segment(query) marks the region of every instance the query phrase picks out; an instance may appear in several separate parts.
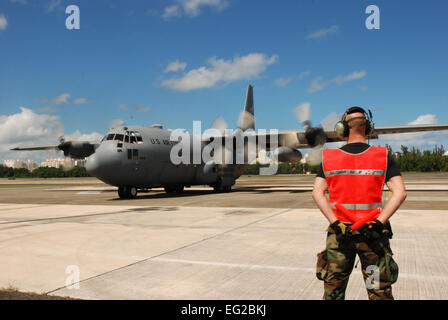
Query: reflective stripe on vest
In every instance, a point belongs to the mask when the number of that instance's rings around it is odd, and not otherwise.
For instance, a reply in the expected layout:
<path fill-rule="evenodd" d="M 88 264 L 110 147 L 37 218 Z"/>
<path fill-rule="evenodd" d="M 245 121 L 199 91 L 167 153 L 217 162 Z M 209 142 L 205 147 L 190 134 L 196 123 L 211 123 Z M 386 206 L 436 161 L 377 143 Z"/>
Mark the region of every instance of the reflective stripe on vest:
<path fill-rule="evenodd" d="M 382 202 L 378 202 L 380 203 L 361 204 L 340 204 L 343 206 L 347 209 L 352 210 L 371 210 L 382 207 Z M 331 208 L 334 209 L 336 208 L 334 204 L 332 203 L 330 203 Z"/>
<path fill-rule="evenodd" d="M 350 169 L 342 169 L 338 170 L 328 171 L 324 172 L 325 177 L 328 177 L 340 175 L 385 175 L 387 171 L 383 170 L 363 169 L 358 170 Z"/>

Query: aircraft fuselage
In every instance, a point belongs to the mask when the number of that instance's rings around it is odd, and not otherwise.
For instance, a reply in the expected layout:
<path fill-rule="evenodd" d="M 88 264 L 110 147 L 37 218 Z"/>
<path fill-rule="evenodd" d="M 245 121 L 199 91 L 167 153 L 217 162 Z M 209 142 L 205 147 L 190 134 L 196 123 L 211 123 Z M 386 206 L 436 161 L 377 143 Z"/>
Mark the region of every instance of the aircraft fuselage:
<path fill-rule="evenodd" d="M 230 187 L 244 171 L 247 165 L 216 165 L 209 169 L 205 163 L 195 164 L 184 164 L 174 165 L 170 158 L 171 149 L 176 142 L 170 140 L 171 131 L 155 127 L 133 127 L 119 127 L 110 130 L 94 153 L 87 159 L 86 168 L 89 173 L 106 183 L 117 187 L 130 186 L 141 189 L 159 187 L 175 187 L 197 185 L 204 185 Z"/>

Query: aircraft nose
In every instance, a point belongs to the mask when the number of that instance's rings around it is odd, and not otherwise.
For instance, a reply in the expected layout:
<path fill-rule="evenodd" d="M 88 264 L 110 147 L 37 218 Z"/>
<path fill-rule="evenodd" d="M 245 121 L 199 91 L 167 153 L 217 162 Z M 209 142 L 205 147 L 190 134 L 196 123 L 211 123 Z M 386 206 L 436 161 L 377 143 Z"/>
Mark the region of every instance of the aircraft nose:
<path fill-rule="evenodd" d="M 98 171 L 99 167 L 98 160 L 95 154 L 94 154 L 87 158 L 86 165 L 86 171 L 91 175 L 95 177 L 98 175 Z"/>

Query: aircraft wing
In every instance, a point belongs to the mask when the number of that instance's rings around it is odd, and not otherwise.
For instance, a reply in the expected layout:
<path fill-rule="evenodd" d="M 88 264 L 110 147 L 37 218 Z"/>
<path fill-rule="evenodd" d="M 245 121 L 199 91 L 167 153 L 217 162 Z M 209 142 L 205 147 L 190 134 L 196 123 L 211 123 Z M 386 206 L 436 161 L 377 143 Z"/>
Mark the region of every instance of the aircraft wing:
<path fill-rule="evenodd" d="M 44 147 L 35 147 L 21 148 L 17 147 L 10 150 L 19 151 L 31 151 L 48 150 L 59 150 L 58 146 L 46 146 Z"/>
<path fill-rule="evenodd" d="M 271 141 L 275 141 L 272 139 L 278 139 L 278 146 L 286 146 L 292 149 L 298 149 L 311 148 L 306 138 L 306 132 L 303 128 L 298 130 L 280 130 L 275 134 L 270 133 L 268 129 L 265 133 L 256 132 L 258 131 L 248 130 L 243 133 L 244 137 L 256 139 L 257 143 L 261 143 L 263 139 L 266 143 L 266 151 L 270 151 L 274 146 L 271 147 Z M 393 126 L 383 126 L 375 127 L 374 133 L 370 135 L 369 139 L 377 139 L 379 135 L 403 133 L 422 132 L 437 131 L 448 130 L 448 124 L 429 124 L 427 125 L 415 125 Z M 345 140 L 337 135 L 334 130 L 328 131 L 325 130 L 326 142 L 334 142 L 343 141 Z M 204 140 L 208 140 L 211 138 L 224 138 L 221 136 L 209 136 Z"/>
<path fill-rule="evenodd" d="M 448 125 L 446 124 L 429 124 L 427 125 L 416 125 L 394 126 L 389 126 L 375 127 L 374 134 L 375 135 L 391 134 L 398 133 L 422 132 L 429 131 L 435 131 L 448 130 Z"/>
<path fill-rule="evenodd" d="M 65 141 L 56 146 L 50 146 L 28 147 L 23 148 L 17 147 L 10 150 L 17 151 L 28 151 L 51 150 L 59 150 L 63 151 L 65 156 L 69 156 L 76 159 L 82 159 L 89 156 L 94 153 L 97 148 L 100 144 L 96 143 L 92 143 L 85 141 L 81 142 L 73 141 Z"/>

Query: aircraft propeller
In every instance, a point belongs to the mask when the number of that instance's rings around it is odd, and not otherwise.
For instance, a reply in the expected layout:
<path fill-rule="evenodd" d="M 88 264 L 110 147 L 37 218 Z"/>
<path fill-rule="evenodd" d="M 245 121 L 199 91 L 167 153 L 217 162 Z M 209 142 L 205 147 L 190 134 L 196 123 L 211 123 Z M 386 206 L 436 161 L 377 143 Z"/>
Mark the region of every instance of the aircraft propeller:
<path fill-rule="evenodd" d="M 311 107 L 310 103 L 304 103 L 294 108 L 293 111 L 298 121 L 303 124 L 305 131 L 305 137 L 308 144 L 311 148 L 309 155 L 307 159 L 308 164 L 313 165 L 319 165 L 322 161 L 322 155 L 323 147 L 327 140 L 327 137 L 324 130 L 323 126 L 321 125 L 313 127 L 311 123 Z"/>

